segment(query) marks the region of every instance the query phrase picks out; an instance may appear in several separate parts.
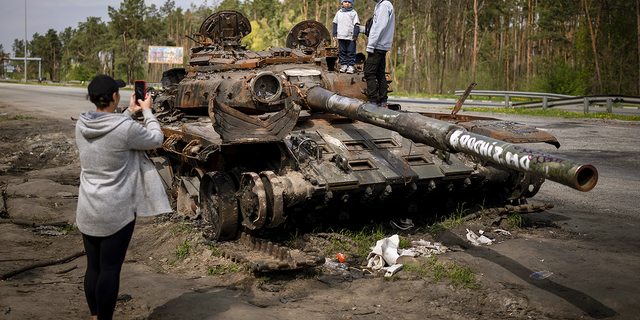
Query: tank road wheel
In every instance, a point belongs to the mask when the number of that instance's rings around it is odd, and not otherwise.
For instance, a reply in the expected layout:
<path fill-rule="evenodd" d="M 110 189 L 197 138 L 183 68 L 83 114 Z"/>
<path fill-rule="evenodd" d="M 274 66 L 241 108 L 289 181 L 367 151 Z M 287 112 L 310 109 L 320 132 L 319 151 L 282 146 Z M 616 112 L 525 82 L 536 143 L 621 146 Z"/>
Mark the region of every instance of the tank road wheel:
<path fill-rule="evenodd" d="M 240 205 L 239 210 L 243 220 L 242 225 L 251 230 L 256 230 L 261 228 L 264 226 L 267 219 L 267 195 L 264 189 L 263 183 L 259 175 L 253 172 L 244 172 L 242 176 L 239 189 L 237 193 L 238 200 Z"/>
<path fill-rule="evenodd" d="M 224 172 L 208 172 L 203 176 L 200 187 L 200 196 L 203 215 L 213 228 L 213 238 L 216 240 L 228 240 L 234 238 L 237 232 L 238 224 L 238 203 L 235 195 L 236 189 L 232 179 L 230 175 Z"/>

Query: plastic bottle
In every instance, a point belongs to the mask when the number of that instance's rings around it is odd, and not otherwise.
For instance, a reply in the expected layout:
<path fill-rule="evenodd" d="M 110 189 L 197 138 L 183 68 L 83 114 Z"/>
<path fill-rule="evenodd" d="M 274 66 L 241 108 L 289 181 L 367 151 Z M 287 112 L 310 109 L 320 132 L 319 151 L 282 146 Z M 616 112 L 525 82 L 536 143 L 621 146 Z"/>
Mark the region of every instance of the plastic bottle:
<path fill-rule="evenodd" d="M 324 266 L 331 269 L 340 270 L 344 270 L 348 267 L 343 263 L 334 262 L 326 260 L 324 264 Z"/>

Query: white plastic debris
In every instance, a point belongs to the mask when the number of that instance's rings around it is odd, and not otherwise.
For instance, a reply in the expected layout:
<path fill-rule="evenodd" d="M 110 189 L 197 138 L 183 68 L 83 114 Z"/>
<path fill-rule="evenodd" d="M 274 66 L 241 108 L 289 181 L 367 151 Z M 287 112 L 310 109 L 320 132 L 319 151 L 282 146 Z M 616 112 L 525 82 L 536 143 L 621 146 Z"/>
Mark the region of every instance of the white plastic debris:
<path fill-rule="evenodd" d="M 394 265 L 398 257 L 399 257 L 398 252 L 399 238 L 397 234 L 390 237 L 382 239 L 377 241 L 376 245 L 371 252 L 368 257 L 369 262 L 367 266 L 372 268 L 373 270 L 377 270 L 387 265 Z M 383 258 L 381 262 L 379 257 Z M 376 267 L 381 266 L 378 268 Z"/>
<path fill-rule="evenodd" d="M 403 268 L 403 265 L 401 264 L 395 264 L 389 267 L 383 268 L 383 270 L 386 270 L 384 277 L 390 277 L 392 276 Z"/>
<path fill-rule="evenodd" d="M 487 245 L 491 245 L 493 241 L 485 236 L 484 235 L 480 236 L 479 236 L 472 231 L 466 228 L 467 232 L 466 237 L 470 243 L 476 246 L 479 246 L 484 244 Z"/>
<path fill-rule="evenodd" d="M 512 234 L 508 231 L 501 229 L 496 229 L 492 231 L 495 233 L 506 235 L 510 235 Z"/>

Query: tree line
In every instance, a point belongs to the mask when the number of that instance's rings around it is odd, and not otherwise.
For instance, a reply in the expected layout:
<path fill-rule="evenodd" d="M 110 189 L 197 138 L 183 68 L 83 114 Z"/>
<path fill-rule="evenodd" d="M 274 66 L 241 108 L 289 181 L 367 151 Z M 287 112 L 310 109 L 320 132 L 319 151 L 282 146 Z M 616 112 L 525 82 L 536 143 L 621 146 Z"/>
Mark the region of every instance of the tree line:
<path fill-rule="evenodd" d="M 391 0 L 396 13 L 396 30 L 392 49 L 387 56 L 387 69 L 392 75 L 394 92 L 444 94 L 465 88 L 472 82 L 478 83 L 477 89 L 546 92 L 577 95 L 606 94 L 640 95 L 640 0 Z M 28 56 L 42 58 L 44 75 L 53 80 L 90 80 L 95 74 L 108 74 L 125 79 L 130 83 L 137 79 L 159 82 L 162 71 L 179 65 L 150 64 L 146 63 L 148 46 L 180 46 L 185 48 L 184 62 L 188 62 L 188 50 L 195 43 L 186 36 L 197 32 L 206 17 L 218 10 L 234 10 L 242 12 L 251 21 L 252 33 L 242 41 L 250 50 L 263 50 L 273 46 L 284 46 L 288 31 L 299 22 L 310 19 L 322 22 L 331 32 L 333 17 L 342 4 L 335 0 L 216 0 L 212 3 L 191 4 L 189 8 L 176 7 L 174 1 L 168 0 L 160 7 L 145 4 L 144 0 L 123 0 L 118 8 L 108 6 L 109 22 L 91 16 L 74 28 L 69 27 L 60 32 L 50 29 L 44 36 L 37 33 L 27 43 Z M 371 0 L 356 0 L 354 6 L 363 24 L 373 13 L 375 2 Z M 23 56 L 25 42 L 16 38 L 12 47 L 15 56 Z M 357 44 L 358 52 L 365 52 L 367 36 L 361 36 Z M 28 69 L 30 79 L 37 77 L 37 67 Z M 0 55 L 5 52 L 0 45 Z"/>

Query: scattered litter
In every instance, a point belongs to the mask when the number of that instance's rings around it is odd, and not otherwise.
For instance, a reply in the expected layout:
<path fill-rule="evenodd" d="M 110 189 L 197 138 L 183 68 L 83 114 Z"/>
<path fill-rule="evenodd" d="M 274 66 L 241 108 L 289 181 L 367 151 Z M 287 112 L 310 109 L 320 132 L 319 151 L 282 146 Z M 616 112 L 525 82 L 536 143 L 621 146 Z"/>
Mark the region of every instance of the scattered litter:
<path fill-rule="evenodd" d="M 399 236 L 397 234 L 390 237 L 382 239 L 377 241 L 375 246 L 372 251 L 367 257 L 368 261 L 367 267 L 370 267 L 374 270 L 378 270 L 387 265 L 394 265 L 396 261 L 399 256 L 398 251 L 399 240 Z"/>
<path fill-rule="evenodd" d="M 440 254 L 448 251 L 450 249 L 440 243 L 433 243 L 421 239 L 418 241 L 411 241 L 413 247 L 408 249 L 398 249 L 399 243 L 399 238 L 397 234 L 390 237 L 378 240 L 375 246 L 367 257 L 368 262 L 367 267 L 374 271 L 381 270 L 387 271 L 386 276 L 391 276 L 402 268 L 402 264 L 418 265 L 421 263 L 413 257 L 420 256 L 430 257 L 434 254 Z"/>
<path fill-rule="evenodd" d="M 402 230 L 408 230 L 414 227 L 414 225 L 411 219 L 407 218 L 408 219 L 399 219 L 400 223 L 397 223 L 393 221 L 390 221 L 390 223 L 394 228 Z"/>
<path fill-rule="evenodd" d="M 546 270 L 543 271 L 537 272 L 530 275 L 530 279 L 531 278 L 539 280 L 545 279 L 549 277 L 554 273 Z"/>
<path fill-rule="evenodd" d="M 505 235 L 510 235 L 512 234 L 508 231 L 501 229 L 496 229 L 492 231 L 495 233 Z"/>
<path fill-rule="evenodd" d="M 119 294 L 117 298 L 118 301 L 122 301 L 126 302 L 131 300 L 133 299 L 131 295 L 124 293 L 120 294 Z"/>
<path fill-rule="evenodd" d="M 340 263 L 344 263 L 346 258 L 344 254 L 340 253 L 338 253 L 337 256 L 337 258 Z"/>
<path fill-rule="evenodd" d="M 278 292 L 280 291 L 280 287 L 276 285 L 264 284 L 260 287 L 261 290 L 269 292 Z"/>
<path fill-rule="evenodd" d="M 5 311 L 5 315 L 10 313 L 11 312 L 11 308 L 9 307 L 7 307 Z"/>
<path fill-rule="evenodd" d="M 483 235 L 479 236 L 472 231 L 466 228 L 467 232 L 466 236 L 469 242 L 475 246 L 479 246 L 483 244 L 490 245 L 492 244 L 493 240 L 490 239 Z"/>
<path fill-rule="evenodd" d="M 403 268 L 403 265 L 401 264 L 395 264 L 389 267 L 382 268 L 382 270 L 385 270 L 386 272 L 384 276 L 385 277 L 390 277 L 392 276 Z"/>
<path fill-rule="evenodd" d="M 41 235 L 58 236 L 66 234 L 66 231 L 60 232 L 62 231 L 58 231 L 58 227 L 52 226 L 40 226 L 33 229 L 35 232 L 39 232 Z"/>
<path fill-rule="evenodd" d="M 284 304 L 288 303 L 289 302 L 296 302 L 297 300 L 298 299 L 290 298 L 280 298 L 279 300 Z"/>
<path fill-rule="evenodd" d="M 347 267 L 344 263 L 340 263 L 327 260 L 325 260 L 324 266 L 330 269 L 333 269 L 341 271 L 346 269 Z"/>

